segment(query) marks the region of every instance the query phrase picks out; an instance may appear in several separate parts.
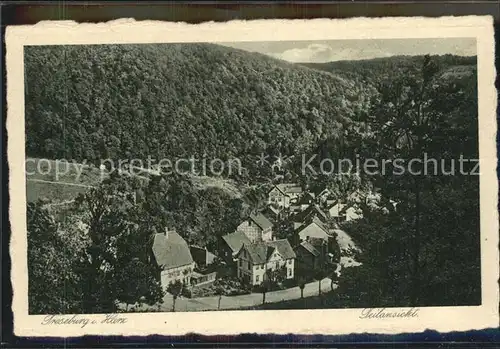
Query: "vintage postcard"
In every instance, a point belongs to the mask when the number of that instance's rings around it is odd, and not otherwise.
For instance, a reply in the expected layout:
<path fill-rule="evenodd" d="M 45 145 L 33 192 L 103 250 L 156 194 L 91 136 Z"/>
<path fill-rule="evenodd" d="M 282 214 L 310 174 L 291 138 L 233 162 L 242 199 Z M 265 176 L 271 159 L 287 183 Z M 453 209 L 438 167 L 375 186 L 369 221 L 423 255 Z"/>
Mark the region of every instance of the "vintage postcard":
<path fill-rule="evenodd" d="M 14 328 L 17 335 L 32 336 L 230 334 L 246 333 L 309 334 L 389 333 L 483 329 L 498 326 L 498 196 L 496 142 L 496 103 L 493 25 L 490 17 L 435 18 L 269 20 L 192 24 L 125 20 L 96 24 L 53 22 L 6 28 L 7 57 L 8 147 Z"/>

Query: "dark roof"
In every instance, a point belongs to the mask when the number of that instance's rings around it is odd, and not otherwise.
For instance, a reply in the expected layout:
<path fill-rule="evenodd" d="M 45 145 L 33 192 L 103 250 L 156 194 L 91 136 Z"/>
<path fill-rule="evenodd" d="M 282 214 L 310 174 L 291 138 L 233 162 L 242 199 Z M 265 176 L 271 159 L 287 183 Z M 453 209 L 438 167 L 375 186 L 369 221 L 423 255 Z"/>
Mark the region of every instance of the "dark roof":
<path fill-rule="evenodd" d="M 259 242 L 251 244 L 244 244 L 241 249 L 246 249 L 250 255 L 251 259 L 254 264 L 265 264 L 275 250 L 278 250 L 278 253 L 285 259 L 296 258 L 296 255 L 287 239 L 282 239 L 280 240 L 271 241 L 263 242 Z"/>
<path fill-rule="evenodd" d="M 341 215 L 345 214 L 346 209 L 348 208 L 345 202 L 343 202 L 339 200 L 335 200 L 332 204 L 328 205 L 328 209 L 329 211 L 334 207 L 337 205 L 338 205 L 338 214 Z"/>
<path fill-rule="evenodd" d="M 275 186 L 282 192 L 286 194 L 291 193 L 302 193 L 302 189 L 298 184 L 290 183 L 282 183 L 284 184 L 279 184 Z"/>
<path fill-rule="evenodd" d="M 307 241 L 303 241 L 300 245 L 301 246 L 307 251 L 309 252 L 316 257 L 320 255 L 320 253 L 311 243 Z"/>
<path fill-rule="evenodd" d="M 234 253 L 238 252 L 241 248 L 244 243 L 246 245 L 251 244 L 251 240 L 242 232 L 240 231 L 236 231 L 236 232 L 229 234 L 225 235 L 222 237 L 232 251 Z"/>
<path fill-rule="evenodd" d="M 311 196 L 313 195 L 309 193 L 305 193 L 297 202 L 297 204 L 301 204 L 299 205 L 305 204 L 309 204 L 314 200 L 314 196 Z"/>
<path fill-rule="evenodd" d="M 190 245 L 190 250 L 192 257 L 196 264 L 201 265 L 209 264 L 215 257 L 216 259 L 216 255 L 209 251 L 205 248 L 200 246 Z"/>
<path fill-rule="evenodd" d="M 321 190 L 318 188 L 315 192 L 315 193 L 317 196 L 326 195 L 324 194 L 330 195 L 331 193 L 329 189 L 327 188 L 325 188 Z"/>
<path fill-rule="evenodd" d="M 260 228 L 264 230 L 272 227 L 273 225 L 273 223 L 265 216 L 261 213 L 256 213 L 258 214 L 252 214 L 250 215 L 250 219 L 256 223 Z"/>
<path fill-rule="evenodd" d="M 282 194 L 287 195 L 291 193 L 296 193 L 300 194 L 303 191 L 300 185 L 292 183 L 281 183 L 283 184 L 278 184 L 271 188 L 269 192 L 270 192 L 276 188 L 282 193 Z"/>
<path fill-rule="evenodd" d="M 268 241 L 266 244 L 272 247 L 277 248 L 278 251 L 283 258 L 286 259 L 296 258 L 296 255 L 287 239 L 279 239 L 281 240 Z"/>
<path fill-rule="evenodd" d="M 246 244 L 242 247 L 247 250 L 253 263 L 256 264 L 261 264 L 265 263 L 272 253 L 274 249 L 263 243 L 255 243 L 253 244 Z"/>
<path fill-rule="evenodd" d="M 188 245 L 184 239 L 176 232 L 172 231 L 168 232 L 168 236 L 163 233 L 159 233 L 155 234 L 152 248 L 154 256 L 158 265 L 165 269 L 169 269 L 182 266 L 193 263 L 193 259 Z"/>
<path fill-rule="evenodd" d="M 303 211 L 298 213 L 292 217 L 293 221 L 296 222 L 304 222 L 309 219 L 311 219 L 315 216 L 319 216 L 321 220 L 325 220 L 324 221 L 328 219 L 328 215 L 316 205 L 310 205 L 308 208 Z"/>

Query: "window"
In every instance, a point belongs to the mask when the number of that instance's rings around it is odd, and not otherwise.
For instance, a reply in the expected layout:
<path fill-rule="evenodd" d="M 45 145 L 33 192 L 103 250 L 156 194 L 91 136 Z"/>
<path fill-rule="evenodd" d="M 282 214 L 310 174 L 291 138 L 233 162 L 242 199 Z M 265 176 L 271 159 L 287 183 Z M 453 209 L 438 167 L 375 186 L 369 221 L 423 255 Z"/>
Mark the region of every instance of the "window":
<path fill-rule="evenodd" d="M 288 269 L 288 276 L 292 276 L 292 269 L 290 269 L 292 268 Z"/>
<path fill-rule="evenodd" d="M 288 262 L 289 265 L 293 264 L 292 263 L 292 259 L 289 259 Z"/>
<path fill-rule="evenodd" d="M 259 281 L 259 277 L 257 274 L 256 279 L 256 283 L 260 282 Z"/>
<path fill-rule="evenodd" d="M 239 262 L 239 266 L 242 267 L 242 261 L 240 258 Z"/>
<path fill-rule="evenodd" d="M 251 269 L 251 267 L 250 262 L 247 262 L 247 269 Z"/>

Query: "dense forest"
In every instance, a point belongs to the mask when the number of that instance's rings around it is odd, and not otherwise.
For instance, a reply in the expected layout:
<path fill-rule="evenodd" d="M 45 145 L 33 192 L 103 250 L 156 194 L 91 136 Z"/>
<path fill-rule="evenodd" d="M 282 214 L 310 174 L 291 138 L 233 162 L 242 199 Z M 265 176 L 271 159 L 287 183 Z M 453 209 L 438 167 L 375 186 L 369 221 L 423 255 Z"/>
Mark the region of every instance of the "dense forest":
<path fill-rule="evenodd" d="M 343 125 L 362 108 L 366 108 L 368 99 L 374 91 L 372 87 L 337 77 L 333 74 L 291 64 L 265 56 L 209 44 L 170 44 L 166 45 L 122 45 L 30 47 L 26 49 L 26 102 L 27 154 L 35 157 L 58 158 L 92 161 L 109 158 L 116 159 L 174 158 L 189 155 L 226 159 L 232 157 L 246 158 L 249 154 L 272 153 L 280 152 L 289 155 L 313 147 L 316 142 L 340 133 Z"/>
<path fill-rule="evenodd" d="M 280 153 L 292 159 L 279 173 L 313 189 L 328 188 L 342 199 L 354 191 L 379 191 L 385 211 L 364 207 L 365 218 L 340 226 L 357 242 L 362 252 L 357 258 L 363 264 L 346 272 L 339 281 L 338 292 L 330 296 L 332 306 L 472 305 L 480 303 L 479 204 L 479 176 L 362 174 L 359 178 L 300 174 L 301 153 L 321 158 L 402 159 L 429 157 L 440 159 L 478 159 L 476 61 L 475 57 L 436 56 L 400 57 L 321 64 L 292 64 L 259 54 L 208 44 L 172 44 L 158 45 L 47 46 L 26 48 L 26 151 L 28 156 L 97 162 L 101 159 L 170 158 L 205 155 L 224 159 L 239 157 L 248 171 L 240 182 L 270 182 L 278 173 L 255 165 L 255 155 Z M 129 301 L 147 293 L 146 302 L 154 303 L 161 297 L 155 282 L 148 279 L 147 244 L 152 233 L 170 224 L 191 243 L 210 246 L 216 243 L 217 237 L 232 231 L 243 216 L 259 205 L 247 197 L 264 197 L 266 187 L 249 186 L 249 192 L 237 199 L 220 190 L 196 188 L 188 177 L 157 177 L 145 183 L 112 176 L 99 187 L 79 196 L 73 205 L 55 221 L 56 212 L 39 203 L 29 204 L 28 216 L 30 279 L 30 312 L 115 311 L 113 300 Z M 60 265 L 72 265 L 65 273 L 48 267 L 62 245 L 70 247 L 72 252 L 61 255 Z M 63 303 L 57 291 L 61 283 L 73 288 Z M 349 304 L 343 304 L 338 297 L 349 295 Z M 122 262 L 125 256 L 132 257 L 136 264 Z M 388 201 L 398 202 L 396 211 Z M 119 199 L 108 201 L 119 193 Z"/>

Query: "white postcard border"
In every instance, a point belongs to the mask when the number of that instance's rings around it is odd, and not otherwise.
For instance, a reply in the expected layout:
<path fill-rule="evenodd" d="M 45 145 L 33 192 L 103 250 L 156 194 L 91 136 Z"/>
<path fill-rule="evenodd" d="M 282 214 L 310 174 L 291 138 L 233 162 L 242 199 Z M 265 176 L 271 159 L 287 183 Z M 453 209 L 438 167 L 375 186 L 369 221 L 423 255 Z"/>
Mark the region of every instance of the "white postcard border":
<path fill-rule="evenodd" d="M 327 19 L 305 20 L 263 20 L 197 24 L 146 21 L 138 22 L 128 19 L 96 24 L 79 24 L 72 22 L 41 22 L 32 26 L 8 27 L 6 31 L 7 79 L 7 115 L 9 180 L 11 237 L 10 252 L 12 263 L 14 330 L 16 335 L 25 336 L 65 337 L 87 335 L 182 335 L 187 333 L 212 334 L 266 333 L 285 334 L 312 334 L 385 333 L 418 332 L 430 329 L 443 332 L 472 330 L 499 326 L 499 297 L 498 280 L 499 276 L 498 235 L 498 184 L 496 172 L 496 103 L 493 22 L 492 17 L 465 17 L 421 18 L 392 18 L 332 20 Z M 447 37 L 471 37 L 477 39 L 480 155 L 481 178 L 480 183 L 481 260 L 482 274 L 482 305 L 470 307 L 421 307 L 415 318 L 360 319 L 361 309 L 281 310 L 155 313 L 139 313 L 119 314 L 128 321 L 123 324 L 102 325 L 103 315 L 77 315 L 91 320 L 85 327 L 74 325 L 41 325 L 45 315 L 28 315 L 28 291 L 26 217 L 26 191 L 24 171 L 25 148 L 24 117 L 24 72 L 23 47 L 29 45 L 194 42 L 279 41 L 362 39 L 441 38 Z"/>

